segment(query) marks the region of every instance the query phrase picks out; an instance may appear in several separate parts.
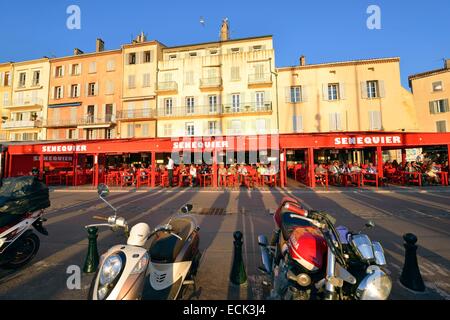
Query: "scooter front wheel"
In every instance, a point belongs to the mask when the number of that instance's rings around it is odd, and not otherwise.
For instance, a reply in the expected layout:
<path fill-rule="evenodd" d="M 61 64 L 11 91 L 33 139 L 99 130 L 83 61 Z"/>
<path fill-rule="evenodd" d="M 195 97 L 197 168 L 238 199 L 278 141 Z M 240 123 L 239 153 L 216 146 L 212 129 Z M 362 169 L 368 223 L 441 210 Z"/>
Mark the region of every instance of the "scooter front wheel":
<path fill-rule="evenodd" d="M 39 249 L 40 245 L 40 239 L 36 234 L 32 233 L 28 233 L 28 234 L 17 240 L 17 244 L 15 244 L 10 253 L 6 253 L 11 255 L 11 258 L 6 264 L 2 265 L 2 268 L 7 269 L 18 269 L 24 266 L 30 262 L 35 256 Z"/>

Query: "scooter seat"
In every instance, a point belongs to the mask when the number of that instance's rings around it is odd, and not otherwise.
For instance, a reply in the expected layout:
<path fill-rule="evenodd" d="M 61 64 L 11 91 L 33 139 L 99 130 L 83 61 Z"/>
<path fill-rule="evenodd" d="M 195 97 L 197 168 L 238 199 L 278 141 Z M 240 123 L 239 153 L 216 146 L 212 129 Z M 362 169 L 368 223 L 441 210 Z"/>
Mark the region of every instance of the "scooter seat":
<path fill-rule="evenodd" d="M 187 218 L 179 218 L 171 221 L 171 224 L 173 228 L 173 233 L 181 237 L 184 240 L 181 240 L 174 236 L 166 232 L 160 232 L 156 235 L 154 240 L 151 245 L 149 251 L 150 257 L 152 262 L 159 263 L 172 263 L 176 262 L 178 256 L 183 248 L 186 241 L 190 235 L 193 231 L 194 227 L 192 221 Z"/>

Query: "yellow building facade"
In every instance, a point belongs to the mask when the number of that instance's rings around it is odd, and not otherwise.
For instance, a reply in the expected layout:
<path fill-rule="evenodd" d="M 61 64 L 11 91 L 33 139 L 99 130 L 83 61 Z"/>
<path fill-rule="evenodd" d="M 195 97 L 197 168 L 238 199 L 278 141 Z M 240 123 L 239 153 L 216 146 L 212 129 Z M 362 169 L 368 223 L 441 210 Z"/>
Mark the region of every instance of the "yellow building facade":
<path fill-rule="evenodd" d="M 410 86 L 413 93 L 415 104 L 417 111 L 417 115 L 419 122 L 420 131 L 427 132 L 448 132 L 450 129 L 450 109 L 449 105 L 450 95 L 450 60 L 445 61 L 444 68 L 430 71 L 410 76 L 409 79 Z"/>
<path fill-rule="evenodd" d="M 116 115 L 119 122 L 117 138 L 129 138 L 156 137 L 157 100 L 156 91 L 157 74 L 158 62 L 161 58 L 162 45 L 155 41 L 147 41 L 145 35 L 141 34 L 132 44 L 127 44 L 122 47 L 123 70 L 123 83 L 122 98 L 123 110 Z"/>
<path fill-rule="evenodd" d="M 276 93 L 274 80 L 275 60 L 272 37 L 267 36 L 232 40 L 228 40 L 227 35 L 222 35 L 223 41 L 173 47 L 162 48 L 162 60 L 158 62 L 158 78 L 156 90 L 158 100 L 157 121 L 157 137 L 203 136 L 277 133 L 278 128 L 277 117 L 277 106 L 274 99 Z"/>
<path fill-rule="evenodd" d="M 307 133 L 351 131 L 403 131 L 411 132 L 419 130 L 412 94 L 401 85 L 399 58 L 379 59 L 341 62 L 307 65 L 306 59 L 302 57 L 298 66 L 278 68 L 278 94 L 280 101 L 279 113 L 280 121 L 280 133 Z"/>
<path fill-rule="evenodd" d="M 0 111 L 2 119 L 2 124 L 9 120 L 10 116 L 9 108 L 11 104 L 12 94 L 13 72 L 13 68 L 12 63 L 5 63 L 0 65 Z M 4 130 L 1 126 L 0 131 L 0 141 L 9 141 L 9 130 Z"/>
<path fill-rule="evenodd" d="M 50 64 L 48 58 L 42 58 L 44 59 L 14 63 L 13 67 L 12 98 L 4 109 L 8 109 L 9 117 L 2 125 L 2 129 L 9 132 L 9 141 L 33 141 L 46 139 L 46 131 L 43 127 L 43 121 L 46 116 L 48 103 L 49 89 Z"/>

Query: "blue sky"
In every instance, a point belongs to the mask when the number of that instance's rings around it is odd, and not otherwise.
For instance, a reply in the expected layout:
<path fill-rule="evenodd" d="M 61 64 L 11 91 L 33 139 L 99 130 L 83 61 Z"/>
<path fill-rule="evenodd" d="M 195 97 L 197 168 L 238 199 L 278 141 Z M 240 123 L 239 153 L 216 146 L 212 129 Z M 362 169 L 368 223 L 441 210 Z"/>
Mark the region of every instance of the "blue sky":
<path fill-rule="evenodd" d="M 307 55 L 307 63 L 316 63 L 378 57 L 400 56 L 403 86 L 407 87 L 407 75 L 442 67 L 444 58 L 450 58 L 450 0 L 411 1 L 403 0 L 352 0 L 338 1 L 326 0 L 304 1 L 233 0 L 221 1 L 214 0 L 166 1 L 141 0 L 127 1 L 85 0 L 58 0 L 16 1 L 2 1 L 0 25 L 1 46 L 0 51 L 0 61 L 19 61 L 48 56 L 62 56 L 72 54 L 73 48 L 78 47 L 86 52 L 95 51 L 95 40 L 98 36 L 105 40 L 107 49 L 119 48 L 121 44 L 130 42 L 132 37 L 144 30 L 149 39 L 156 39 L 169 46 L 218 40 L 221 19 L 228 16 L 231 26 L 231 38 L 237 38 L 270 34 L 274 36 L 277 66 L 296 65 L 301 54 Z M 67 7 L 73 4 L 81 7 L 81 30 L 66 29 Z M 366 27 L 367 7 L 373 4 L 381 8 L 381 30 L 370 30 Z M 203 27 L 199 21 L 202 16 L 207 23 Z"/>

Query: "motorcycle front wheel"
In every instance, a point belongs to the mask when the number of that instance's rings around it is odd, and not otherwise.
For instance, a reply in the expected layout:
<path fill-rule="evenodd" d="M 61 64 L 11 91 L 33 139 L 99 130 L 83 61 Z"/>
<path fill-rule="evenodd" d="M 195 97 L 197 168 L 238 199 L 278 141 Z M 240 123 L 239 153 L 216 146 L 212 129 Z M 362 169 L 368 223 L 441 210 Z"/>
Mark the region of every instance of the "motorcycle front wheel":
<path fill-rule="evenodd" d="M 11 258 L 6 264 L 2 265 L 2 268 L 7 269 L 18 269 L 24 266 L 30 262 L 35 256 L 39 249 L 40 245 L 40 240 L 38 236 L 34 233 L 30 233 L 17 240 L 17 244 L 13 245 L 15 247 L 10 249 L 14 251 L 10 251 Z"/>

